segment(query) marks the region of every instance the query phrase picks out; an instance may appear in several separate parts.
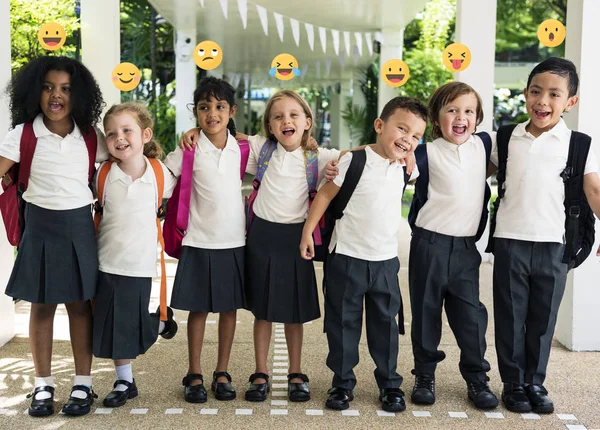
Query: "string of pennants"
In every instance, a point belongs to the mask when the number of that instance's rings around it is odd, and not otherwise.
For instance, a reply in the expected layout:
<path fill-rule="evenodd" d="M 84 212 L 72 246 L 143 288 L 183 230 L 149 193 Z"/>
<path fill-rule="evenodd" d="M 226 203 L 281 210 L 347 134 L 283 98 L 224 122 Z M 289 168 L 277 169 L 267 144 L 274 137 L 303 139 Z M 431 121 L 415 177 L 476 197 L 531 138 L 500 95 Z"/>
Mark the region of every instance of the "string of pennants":
<path fill-rule="evenodd" d="M 285 30 L 285 20 L 289 21 L 292 35 L 297 47 L 300 44 L 301 24 L 303 24 L 311 51 L 315 50 L 315 30 L 318 34 L 321 48 L 325 55 L 327 52 L 327 34 L 329 33 L 332 39 L 335 55 L 339 56 L 344 54 L 343 51 L 340 55 L 340 44 L 343 39 L 346 56 L 353 56 L 356 64 L 358 57 L 363 56 L 363 39 L 365 43 L 370 57 L 373 55 L 373 39 L 385 46 L 385 42 L 382 33 L 378 31 L 374 32 L 355 32 L 345 31 L 318 26 L 291 18 L 272 11 L 272 14 L 280 41 L 283 42 Z M 244 29 L 247 29 L 248 6 L 252 5 L 256 8 L 263 30 L 267 37 L 269 33 L 269 11 L 262 6 L 251 2 L 247 0 L 237 0 L 238 9 Z M 228 0 L 219 0 L 223 16 L 228 20 Z M 200 5 L 204 8 L 206 0 L 199 0 Z"/>

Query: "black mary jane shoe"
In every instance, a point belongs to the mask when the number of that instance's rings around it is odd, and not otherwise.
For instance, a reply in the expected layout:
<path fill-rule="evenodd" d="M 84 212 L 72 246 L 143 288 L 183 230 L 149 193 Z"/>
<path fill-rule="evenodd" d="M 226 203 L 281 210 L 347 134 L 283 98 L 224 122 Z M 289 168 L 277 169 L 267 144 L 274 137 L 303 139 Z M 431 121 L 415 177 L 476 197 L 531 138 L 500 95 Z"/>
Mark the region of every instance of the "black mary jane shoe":
<path fill-rule="evenodd" d="M 401 389 L 397 388 L 384 388 L 380 390 L 380 394 L 379 399 L 381 403 L 383 410 L 387 412 L 401 412 L 405 410 L 406 406 L 404 398 L 404 393 Z"/>
<path fill-rule="evenodd" d="M 235 388 L 231 385 L 232 379 L 228 372 L 218 372 L 214 371 L 213 374 L 213 380 L 211 386 L 211 390 L 215 393 L 215 397 L 217 400 L 224 401 L 232 400 L 236 399 L 236 392 Z M 226 377 L 228 382 L 224 383 L 217 382 L 219 377 Z"/>
<path fill-rule="evenodd" d="M 348 389 L 340 387 L 334 387 L 330 389 L 327 392 L 329 396 L 326 401 L 326 406 L 328 409 L 339 410 L 345 410 L 349 408 L 349 403 L 354 400 L 353 390 Z"/>
<path fill-rule="evenodd" d="M 245 400 L 253 402 L 261 402 L 265 401 L 270 390 L 269 375 L 259 372 L 251 375 L 249 379 L 248 389 L 245 393 Z M 255 380 L 259 378 L 266 379 L 266 383 L 256 384 L 252 382 Z"/>
<path fill-rule="evenodd" d="M 310 390 L 308 384 L 309 380 L 306 374 L 299 373 L 292 373 L 287 375 L 288 383 L 288 397 L 290 401 L 295 402 L 302 402 L 309 401 L 311 397 L 310 394 Z M 289 382 L 294 378 L 302 379 L 303 383 L 295 383 Z"/>
<path fill-rule="evenodd" d="M 27 395 L 27 398 L 32 398 L 31 404 L 28 410 L 29 416 L 40 417 L 53 415 L 54 411 L 54 387 L 48 386 L 40 386 L 35 388 L 33 392 Z M 51 397 L 46 399 L 36 399 L 35 395 L 41 392 L 49 392 L 51 395 Z"/>
<path fill-rule="evenodd" d="M 178 326 L 174 318 L 174 314 L 173 309 L 167 306 L 167 321 L 164 322 L 165 326 L 162 332 L 158 334 L 165 339 L 170 339 L 174 337 L 178 330 Z M 160 318 L 160 305 L 155 312 L 151 314 L 153 317 Z"/>
<path fill-rule="evenodd" d="M 124 385 L 128 388 L 126 390 L 122 391 L 113 390 L 107 395 L 103 401 L 104 406 L 112 408 L 122 406 L 126 403 L 128 399 L 132 399 L 138 396 L 138 390 L 134 379 L 132 383 L 124 380 L 118 380 L 114 383 L 113 388 L 115 388 L 119 385 Z"/>
<path fill-rule="evenodd" d="M 79 416 L 88 414 L 90 411 L 95 398 L 99 398 L 92 389 L 84 385 L 76 385 L 72 387 L 71 394 L 67 402 L 63 407 L 62 412 L 66 415 Z M 86 392 L 87 394 L 86 398 L 84 399 L 72 396 L 73 391 L 77 391 L 77 390 Z"/>
<path fill-rule="evenodd" d="M 205 403 L 207 400 L 207 393 L 206 389 L 204 385 L 203 375 L 199 374 L 188 374 L 183 378 L 182 383 L 185 387 L 184 396 L 186 402 L 193 403 Z M 192 386 L 191 382 L 196 379 L 201 380 L 201 384 Z"/>

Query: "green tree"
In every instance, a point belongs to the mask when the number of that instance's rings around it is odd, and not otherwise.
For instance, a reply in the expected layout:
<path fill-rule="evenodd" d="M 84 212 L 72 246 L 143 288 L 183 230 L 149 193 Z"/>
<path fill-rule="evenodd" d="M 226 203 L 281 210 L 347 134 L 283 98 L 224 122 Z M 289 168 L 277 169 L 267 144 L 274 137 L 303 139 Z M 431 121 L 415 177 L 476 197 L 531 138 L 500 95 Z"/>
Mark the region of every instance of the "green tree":
<path fill-rule="evenodd" d="M 73 34 L 80 26 L 75 13 L 75 0 L 10 0 L 11 53 L 11 65 L 13 72 L 33 59 L 51 52 L 56 55 L 74 56 L 76 50 L 75 41 Z M 64 27 L 68 38 L 62 48 L 54 51 L 46 51 L 39 42 L 38 33 L 40 26 L 50 22 L 56 22 Z"/>

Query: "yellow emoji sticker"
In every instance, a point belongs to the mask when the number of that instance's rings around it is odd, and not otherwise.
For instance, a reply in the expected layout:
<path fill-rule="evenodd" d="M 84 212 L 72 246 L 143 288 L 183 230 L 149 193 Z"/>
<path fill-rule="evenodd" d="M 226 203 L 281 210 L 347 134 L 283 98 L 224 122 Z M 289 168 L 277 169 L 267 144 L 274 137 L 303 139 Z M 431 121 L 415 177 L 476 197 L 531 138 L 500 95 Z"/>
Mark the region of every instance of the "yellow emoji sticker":
<path fill-rule="evenodd" d="M 215 41 L 205 40 L 196 45 L 194 52 L 194 60 L 198 67 L 204 70 L 212 70 L 216 68 L 221 64 L 223 53 L 220 46 Z"/>
<path fill-rule="evenodd" d="M 537 36 L 539 40 L 544 46 L 549 47 L 554 47 L 558 46 L 563 43 L 566 36 L 566 30 L 563 24 L 557 20 L 553 19 L 549 19 L 542 22 L 538 28 Z"/>
<path fill-rule="evenodd" d="M 459 43 L 452 43 L 445 48 L 442 55 L 442 60 L 444 65 L 449 71 L 454 72 L 459 72 L 463 71 L 469 67 L 471 60 L 471 53 L 469 49 L 466 45 Z"/>
<path fill-rule="evenodd" d="M 54 22 L 44 24 L 39 30 L 38 33 L 38 39 L 40 43 L 44 49 L 53 51 L 58 49 L 62 47 L 66 40 L 66 32 L 63 26 L 59 24 Z"/>
<path fill-rule="evenodd" d="M 296 76 L 300 76 L 301 74 L 298 63 L 295 57 L 287 53 L 283 53 L 278 55 L 272 60 L 271 67 L 269 73 L 270 76 L 274 76 L 278 79 L 287 81 L 292 79 Z"/>
<path fill-rule="evenodd" d="M 383 81 L 388 85 L 392 87 L 399 87 L 405 84 L 408 80 L 410 75 L 410 71 L 406 63 L 399 59 L 391 59 L 385 62 L 381 70 L 381 76 Z"/>
<path fill-rule="evenodd" d="M 130 91 L 134 89 L 139 85 L 141 78 L 141 73 L 139 69 L 133 64 L 128 62 L 123 62 L 118 65 L 113 69 L 112 74 L 112 80 L 115 87 L 121 91 Z"/>

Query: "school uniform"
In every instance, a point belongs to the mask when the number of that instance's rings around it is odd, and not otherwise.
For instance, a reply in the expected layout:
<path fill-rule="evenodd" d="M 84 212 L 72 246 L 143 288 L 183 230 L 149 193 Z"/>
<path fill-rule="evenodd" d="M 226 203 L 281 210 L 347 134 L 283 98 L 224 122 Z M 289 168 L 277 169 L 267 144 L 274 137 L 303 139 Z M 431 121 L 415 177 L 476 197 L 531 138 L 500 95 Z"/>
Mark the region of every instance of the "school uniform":
<path fill-rule="evenodd" d="M 222 150 L 215 147 L 202 131 L 195 152 L 192 179 L 193 179 L 188 229 L 182 241 L 182 248 L 174 283 L 171 302 L 173 308 L 196 312 L 227 312 L 243 308 L 246 302 L 244 291 L 244 269 L 245 221 L 240 174 L 241 153 L 235 137 L 228 133 L 226 145 Z M 181 175 L 183 152 L 178 148 L 166 157 L 165 163 L 177 177 Z"/>
<path fill-rule="evenodd" d="M 103 213 L 98 232 L 99 277 L 93 317 L 93 352 L 96 357 L 115 359 L 133 359 L 144 353 L 157 340 L 159 320 L 156 316 L 152 317 L 149 312 L 149 306 L 152 283 L 152 278 L 157 276 L 157 227 L 156 223 L 157 203 L 157 186 L 155 174 L 150 162 L 146 159 L 146 169 L 143 175 L 134 181 L 116 163 L 112 164 L 106 180 L 103 204 Z M 161 162 L 164 174 L 164 185 L 163 198 L 169 198 L 176 184 L 176 179 Z"/>
<path fill-rule="evenodd" d="M 399 263 L 398 254 L 398 237 L 401 220 L 401 202 L 404 185 L 404 167 L 397 161 L 391 163 L 367 146 L 365 167 L 356 188 L 343 213 L 343 217 L 336 222 L 330 245 L 325 275 L 326 282 L 325 297 L 325 319 L 324 324 L 329 346 L 327 365 L 334 373 L 332 386 L 352 390 L 357 383 L 353 369 L 359 362 L 358 348 L 362 327 L 363 299 L 365 304 L 367 337 L 370 353 L 376 365 L 375 378 L 380 389 L 401 387 L 402 377 L 396 372 L 397 362 L 399 329 L 403 333 L 402 301 L 398 280 Z M 338 165 L 339 173 L 334 182 L 338 187 L 342 185 L 353 155 L 350 151 L 342 157 Z M 410 178 L 415 179 L 419 173 L 415 170 Z"/>
<path fill-rule="evenodd" d="M 302 147 L 288 153 L 279 143 L 270 160 L 264 175 L 253 207 L 255 216 L 249 229 L 246 248 L 247 276 L 246 287 L 247 307 L 257 319 L 273 322 L 288 323 L 304 323 L 320 317 L 316 278 L 312 261 L 302 259 L 298 250 L 303 228 L 309 209 L 308 186 L 304 155 Z M 250 154 L 247 173 L 256 174 L 259 154 L 267 139 L 259 136 L 249 136 Z M 330 161 L 339 159 L 339 151 L 332 149 L 318 148 L 319 183 L 324 177 L 326 164 Z"/>
<path fill-rule="evenodd" d="M 89 185 L 89 157 L 85 141 L 78 126 L 74 124 L 74 129 L 64 138 L 48 130 L 43 121 L 43 114 L 39 114 L 32 123 L 37 142 L 32 162 L 28 188 L 22 197 L 26 203 L 24 215 L 25 226 L 13 270 L 6 289 L 6 295 L 33 303 L 57 304 L 89 300 L 95 295 L 98 265 L 96 243 L 91 208 L 94 198 Z M 0 145 L 0 155 L 15 162 L 20 162 L 20 141 L 24 127 L 21 123 L 8 133 Z M 97 138 L 96 162 L 105 160 L 109 157 L 103 134 L 96 128 Z"/>
<path fill-rule="evenodd" d="M 409 263 L 409 286 L 412 316 L 411 335 L 414 359 L 414 374 L 434 376 L 437 364 L 445 358 L 445 352 L 438 350 L 442 332 L 442 308 L 445 307 L 447 318 L 461 352 L 459 368 L 464 379 L 468 382 L 486 381 L 490 366 L 484 357 L 486 346 L 485 336 L 488 318 L 487 310 L 479 299 L 479 271 L 481 256 L 476 247 L 476 235 L 481 222 L 486 183 L 486 150 L 480 137 L 473 135 L 461 145 L 452 144 L 441 137 L 426 145 L 429 170 L 429 180 L 427 190 L 428 199 L 418 213 L 411 241 Z"/>
<path fill-rule="evenodd" d="M 571 132 L 562 119 L 553 128 L 536 138 L 525 129 L 529 121 L 517 125 L 510 138 L 506 171 L 505 194 L 498 209 L 494 239 L 494 252 L 495 258 L 493 279 L 495 332 L 499 370 L 503 382 L 519 384 L 543 384 L 545 377 L 558 310 L 565 288 L 568 266 L 562 260 L 564 250 L 565 218 L 564 200 L 565 196 L 564 183 L 560 175 L 566 166 Z M 599 172 L 594 150 L 590 149 L 583 174 Z M 498 166 L 498 153 L 494 151 L 491 161 Z"/>

